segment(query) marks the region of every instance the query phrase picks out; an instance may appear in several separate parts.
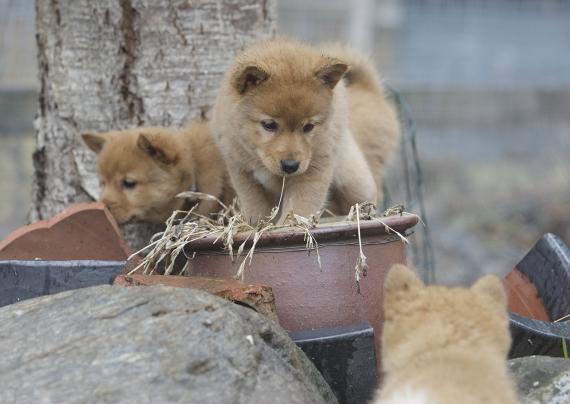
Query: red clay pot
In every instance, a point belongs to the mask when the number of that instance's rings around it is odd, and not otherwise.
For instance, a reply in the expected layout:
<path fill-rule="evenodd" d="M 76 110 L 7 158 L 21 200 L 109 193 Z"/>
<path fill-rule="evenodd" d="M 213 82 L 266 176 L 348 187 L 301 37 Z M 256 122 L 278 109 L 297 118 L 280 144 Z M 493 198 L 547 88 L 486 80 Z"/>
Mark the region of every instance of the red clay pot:
<path fill-rule="evenodd" d="M 508 298 L 508 307 L 510 311 L 531 319 L 546 321 L 551 321 L 546 309 L 543 301 L 539 295 L 538 290 L 528 277 L 515 267 L 504 279 L 504 283 Z"/>
<path fill-rule="evenodd" d="M 367 321 L 374 327 L 377 364 L 380 365 L 380 340 L 383 318 L 382 301 L 383 282 L 390 267 L 396 263 L 406 263 L 405 244 L 382 224 L 377 222 L 365 221 L 360 224 L 363 249 L 368 265 L 367 275 L 361 281 L 361 289 L 359 294 L 355 283 L 355 266 L 359 253 L 357 225 L 353 223 L 337 223 L 325 226 L 319 226 L 311 232 L 319 244 L 319 250 L 322 262 L 322 270 L 318 266 L 315 250 L 308 254 L 305 245 L 305 234 L 301 231 L 290 229 L 277 230 L 264 234 L 258 242 L 251 265 L 245 270 L 244 281 L 272 286 L 275 296 L 277 313 L 280 325 L 288 331 L 314 329 L 346 325 Z M 188 256 L 197 253 L 189 262 L 191 275 L 214 277 L 235 277 L 243 257 L 239 257 L 232 262 L 219 242 L 213 245 L 214 236 L 194 241 L 187 249 Z M 382 219 L 386 224 L 401 233 L 414 226 L 418 220 L 416 216 L 395 216 Z M 248 234 L 238 234 L 233 245 L 238 246 Z"/>

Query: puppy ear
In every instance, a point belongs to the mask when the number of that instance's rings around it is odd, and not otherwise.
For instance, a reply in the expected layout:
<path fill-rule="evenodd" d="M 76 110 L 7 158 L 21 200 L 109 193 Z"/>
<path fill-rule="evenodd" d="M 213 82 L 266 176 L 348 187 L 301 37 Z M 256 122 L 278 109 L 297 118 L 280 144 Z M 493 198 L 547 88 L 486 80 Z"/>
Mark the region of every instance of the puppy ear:
<path fill-rule="evenodd" d="M 315 75 L 322 83 L 331 89 L 333 89 L 342 78 L 347 71 L 349 67 L 348 65 L 336 59 L 329 59 L 327 64 L 326 64 L 317 71 Z"/>
<path fill-rule="evenodd" d="M 87 133 L 83 133 L 85 134 L 81 134 L 81 137 L 86 146 L 90 148 L 93 151 L 98 154 L 102 149 L 104 145 L 106 139 L 105 139 L 104 135 L 99 134 Z"/>
<path fill-rule="evenodd" d="M 233 83 L 235 89 L 241 94 L 252 88 L 256 87 L 268 79 L 269 74 L 259 67 L 251 65 L 246 67 L 242 70 L 238 72 L 235 76 Z"/>
<path fill-rule="evenodd" d="M 160 136 L 140 133 L 137 140 L 137 146 L 153 159 L 164 164 L 172 164 L 176 163 L 177 159 L 176 151 L 174 145 L 173 145 L 165 139 Z"/>
<path fill-rule="evenodd" d="M 471 290 L 479 294 L 489 296 L 493 301 L 502 306 L 506 306 L 507 302 L 507 298 L 503 283 L 499 277 L 492 275 L 487 275 L 478 280 L 471 288 Z"/>
<path fill-rule="evenodd" d="M 424 287 L 423 283 L 414 271 L 405 266 L 400 264 L 395 264 L 390 270 L 385 281 L 384 287 L 384 291 L 387 297 L 394 296 L 394 294 L 401 292 L 410 292 Z"/>

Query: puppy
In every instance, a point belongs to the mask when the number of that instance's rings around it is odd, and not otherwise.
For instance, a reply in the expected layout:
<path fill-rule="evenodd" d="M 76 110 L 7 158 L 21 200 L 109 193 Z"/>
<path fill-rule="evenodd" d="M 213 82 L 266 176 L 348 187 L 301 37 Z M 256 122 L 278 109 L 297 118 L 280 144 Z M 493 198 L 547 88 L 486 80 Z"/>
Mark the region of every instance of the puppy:
<path fill-rule="evenodd" d="M 516 402 L 515 390 L 508 373 L 506 361 L 511 342 L 506 305 L 506 296 L 500 279 L 494 276 L 483 277 L 469 289 L 434 286 L 425 287 L 414 272 L 402 265 L 396 265 L 391 270 L 386 280 L 384 291 L 385 320 L 382 339 L 382 363 L 385 373 L 384 384 L 376 399 L 375 404 L 426 403 L 442 404 L 471 403 L 507 404 Z"/>
<path fill-rule="evenodd" d="M 399 142 L 401 132 L 400 123 L 395 108 L 387 99 L 384 87 L 376 70 L 370 60 L 364 56 L 354 51 L 348 47 L 336 44 L 324 46 L 323 53 L 342 61 L 350 66 L 343 79 L 346 87 L 346 94 L 348 105 L 348 122 L 349 128 L 365 158 L 376 184 L 377 194 L 377 200 L 371 202 L 383 203 L 384 168 L 387 162 L 392 156 Z M 331 203 L 346 210 L 346 206 L 350 207 L 350 201 L 343 200 L 344 193 L 332 188 L 331 193 Z"/>
<path fill-rule="evenodd" d="M 291 211 L 307 217 L 324 206 L 331 184 L 342 197 L 344 211 L 357 202 L 377 200 L 377 187 L 365 157 L 349 128 L 349 111 L 347 91 L 342 79 L 348 69 L 348 64 L 337 58 L 324 55 L 311 47 L 292 41 L 279 39 L 261 42 L 247 49 L 236 58 L 224 78 L 215 103 L 210 127 L 226 161 L 232 184 L 238 196 L 242 213 L 253 222 L 266 215 L 278 204 L 284 176 L 285 186 L 281 208 L 277 222 L 282 223 Z"/>
<path fill-rule="evenodd" d="M 154 223 L 163 223 L 174 210 L 185 208 L 186 200 L 175 197 L 178 193 L 192 189 L 218 197 L 226 202 L 230 202 L 233 194 L 222 157 L 211 137 L 206 122 L 194 121 L 189 128 L 179 130 L 155 127 L 145 127 L 97 134 L 87 133 L 82 135 L 82 139 L 89 148 L 98 154 L 98 169 L 103 190 L 101 199 L 119 223 L 134 221 Z M 216 201 L 206 200 L 200 202 L 196 212 L 203 215 L 217 211 L 219 207 Z"/>

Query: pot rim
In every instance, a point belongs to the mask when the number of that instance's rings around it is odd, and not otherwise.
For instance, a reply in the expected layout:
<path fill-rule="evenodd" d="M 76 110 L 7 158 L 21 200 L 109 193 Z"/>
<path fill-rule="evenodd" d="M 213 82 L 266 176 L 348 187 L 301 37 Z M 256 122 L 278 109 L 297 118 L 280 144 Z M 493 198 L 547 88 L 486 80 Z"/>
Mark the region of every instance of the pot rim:
<path fill-rule="evenodd" d="M 518 314 L 511 311 L 509 313 L 510 325 L 526 331 L 535 333 L 544 336 L 552 338 L 563 338 L 567 339 L 570 338 L 570 322 L 558 322 L 558 323 L 532 319 Z"/>
<path fill-rule="evenodd" d="M 420 218 L 416 215 L 409 214 L 400 216 L 392 216 L 379 218 L 384 223 L 374 220 L 360 220 L 360 227 L 361 238 L 380 237 L 395 234 L 387 226 L 398 232 L 403 233 L 417 224 Z M 343 240 L 351 241 L 358 238 L 358 227 L 356 222 L 339 221 L 330 223 L 323 223 L 310 230 L 311 234 L 318 243 Z M 255 248 L 297 245 L 306 245 L 306 231 L 291 227 L 286 227 L 266 231 L 260 236 Z M 187 253 L 202 251 L 220 251 L 224 249 L 222 241 L 217 239 L 217 235 L 209 235 L 193 241 L 184 247 Z M 246 240 L 246 247 L 252 246 L 252 232 L 245 231 L 236 234 L 233 239 L 233 246 L 239 246 Z"/>

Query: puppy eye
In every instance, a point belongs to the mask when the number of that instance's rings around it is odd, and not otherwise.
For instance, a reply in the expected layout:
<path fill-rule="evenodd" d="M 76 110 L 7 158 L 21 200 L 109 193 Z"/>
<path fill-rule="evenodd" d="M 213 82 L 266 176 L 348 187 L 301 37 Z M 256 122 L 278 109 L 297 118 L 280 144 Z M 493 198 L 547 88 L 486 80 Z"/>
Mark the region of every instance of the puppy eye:
<path fill-rule="evenodd" d="M 312 131 L 314 129 L 315 125 L 311 123 L 308 123 L 303 126 L 303 131 L 304 133 L 308 133 Z"/>
<path fill-rule="evenodd" d="M 269 132 L 276 132 L 278 128 L 278 125 L 276 121 L 272 120 L 263 120 L 265 121 L 261 121 L 261 124 L 264 129 Z"/>
<path fill-rule="evenodd" d="M 122 187 L 125 189 L 134 189 L 137 184 L 137 182 L 135 181 L 125 179 L 125 180 L 122 181 Z"/>

